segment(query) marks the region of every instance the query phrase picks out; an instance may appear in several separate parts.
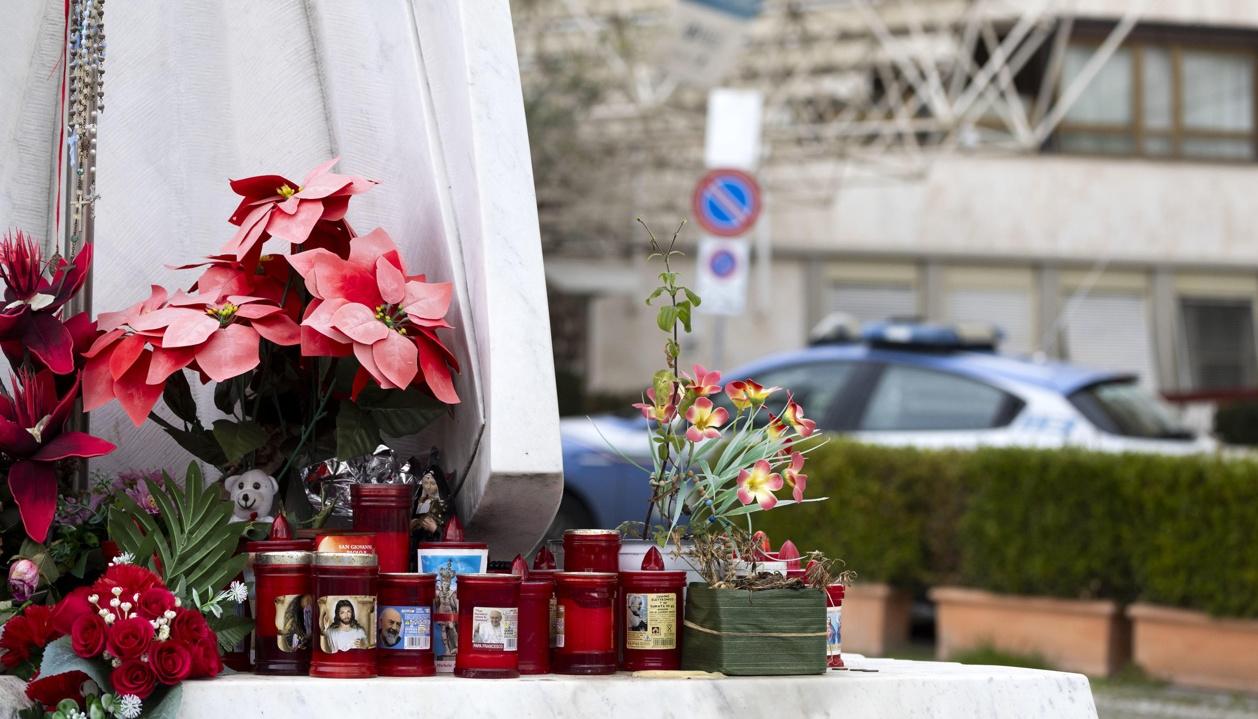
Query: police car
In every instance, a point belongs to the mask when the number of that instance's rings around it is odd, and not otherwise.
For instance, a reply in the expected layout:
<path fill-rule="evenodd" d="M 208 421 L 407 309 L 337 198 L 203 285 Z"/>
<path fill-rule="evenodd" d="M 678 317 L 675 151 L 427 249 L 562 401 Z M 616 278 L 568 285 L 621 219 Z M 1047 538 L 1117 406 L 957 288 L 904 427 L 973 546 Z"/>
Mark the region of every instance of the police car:
<path fill-rule="evenodd" d="M 820 429 L 872 443 L 933 448 L 972 448 L 983 446 L 1080 447 L 1099 451 L 1186 454 L 1214 450 L 1214 442 L 1187 431 L 1164 404 L 1140 386 L 1136 377 L 1128 373 L 1090 370 L 1059 362 L 1039 361 L 998 354 L 999 332 L 965 327 L 896 322 L 868 324 L 860 333 L 843 323 L 817 329 L 807 349 L 769 357 L 723 375 L 724 381 L 750 377 L 763 385 L 789 388 Z M 561 422 L 566 493 L 555 525 L 612 527 L 623 521 L 641 521 L 648 490 L 639 470 L 618 457 L 618 451 L 649 466 L 646 422 L 639 415 L 567 418 Z M 775 400 L 785 402 L 785 392 Z"/>

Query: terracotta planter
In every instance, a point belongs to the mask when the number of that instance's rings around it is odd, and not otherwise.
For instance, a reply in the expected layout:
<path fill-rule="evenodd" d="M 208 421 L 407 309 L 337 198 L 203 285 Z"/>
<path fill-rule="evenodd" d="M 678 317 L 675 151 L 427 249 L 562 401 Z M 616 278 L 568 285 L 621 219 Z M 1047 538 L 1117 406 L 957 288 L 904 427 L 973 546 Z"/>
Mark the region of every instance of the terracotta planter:
<path fill-rule="evenodd" d="M 967 650 L 988 647 L 1012 653 L 1040 655 L 1055 668 L 1102 677 L 1112 675 L 1128 662 L 1130 655 L 1131 639 L 1130 626 L 1117 603 L 1109 601 L 1088 601 L 1000 595 L 978 590 L 950 587 L 941 587 L 930 590 L 930 598 L 937 603 L 937 655 L 944 660 Z"/>
<path fill-rule="evenodd" d="M 1217 619 L 1201 612 L 1141 604 L 1127 608 L 1133 629 L 1134 662 L 1150 674 L 1175 683 L 1208 688 L 1255 692 L 1258 688 L 1258 620 Z"/>
<path fill-rule="evenodd" d="M 844 651 L 873 656 L 883 656 L 892 648 L 906 644 L 908 639 L 912 598 L 906 591 L 881 583 L 865 584 L 857 583 L 848 587 L 843 602 L 842 642 Z"/>

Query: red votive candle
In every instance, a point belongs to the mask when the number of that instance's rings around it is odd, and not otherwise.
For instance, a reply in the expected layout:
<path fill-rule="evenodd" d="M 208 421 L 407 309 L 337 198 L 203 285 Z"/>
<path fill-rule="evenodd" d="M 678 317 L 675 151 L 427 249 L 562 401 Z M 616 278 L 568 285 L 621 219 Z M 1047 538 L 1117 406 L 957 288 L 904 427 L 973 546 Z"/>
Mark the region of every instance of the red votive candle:
<path fill-rule="evenodd" d="M 454 671 L 455 676 L 473 678 L 518 678 L 518 648 L 520 577 L 512 574 L 459 574 L 457 587 L 458 615 L 458 647 Z"/>
<path fill-rule="evenodd" d="M 617 625 L 622 628 L 621 643 L 622 654 L 621 667 L 627 671 L 650 670 L 677 670 L 681 664 L 681 630 L 684 606 L 685 571 L 663 571 L 663 561 L 657 548 L 651 547 L 644 558 L 641 571 L 620 572 L 620 587 Z"/>
<path fill-rule="evenodd" d="M 550 577 L 536 578 L 535 573 L 530 573 L 529 578 L 521 582 L 519 609 L 519 653 L 518 666 L 520 674 L 544 674 L 550 672 L 550 656 L 552 621 L 552 604 L 554 584 Z"/>
<path fill-rule="evenodd" d="M 351 488 L 351 503 L 354 530 L 375 532 L 375 551 L 379 559 L 380 573 L 406 573 L 410 567 L 410 521 L 412 513 L 414 486 L 409 484 L 353 484 Z"/>
<path fill-rule="evenodd" d="M 376 654 L 377 560 L 374 554 L 316 552 L 313 559 L 314 604 L 317 621 L 312 642 L 311 676 L 333 678 L 364 678 L 377 676 Z"/>
<path fill-rule="evenodd" d="M 588 572 L 617 573 L 619 566 L 620 534 L 614 530 L 578 530 L 565 530 L 563 543 L 564 547 L 564 572 Z"/>
<path fill-rule="evenodd" d="M 563 674 L 610 674 L 615 672 L 617 664 L 614 625 L 614 600 L 616 595 L 617 577 L 616 573 L 566 572 L 555 573 L 557 608 L 555 645 L 551 659 L 552 672 Z"/>
<path fill-rule="evenodd" d="M 256 596 L 256 619 L 253 637 L 255 673 L 267 675 L 306 675 L 310 670 L 311 626 L 313 610 L 311 563 L 313 554 L 308 551 L 275 551 L 252 554 Z"/>
<path fill-rule="evenodd" d="M 843 668 L 844 664 L 841 655 L 841 622 L 842 604 L 845 594 L 845 586 L 841 584 L 831 584 L 826 587 L 827 600 L 826 617 L 827 643 L 827 666 L 831 668 Z"/>
<path fill-rule="evenodd" d="M 378 587 L 377 638 L 377 668 L 380 676 L 416 677 L 433 675 L 436 671 L 432 643 L 432 609 L 435 593 L 435 574 L 389 573 L 380 575 Z"/>
<path fill-rule="evenodd" d="M 359 530 L 346 530 L 331 529 L 314 532 L 314 551 L 318 553 L 350 553 L 375 555 L 375 532 Z"/>

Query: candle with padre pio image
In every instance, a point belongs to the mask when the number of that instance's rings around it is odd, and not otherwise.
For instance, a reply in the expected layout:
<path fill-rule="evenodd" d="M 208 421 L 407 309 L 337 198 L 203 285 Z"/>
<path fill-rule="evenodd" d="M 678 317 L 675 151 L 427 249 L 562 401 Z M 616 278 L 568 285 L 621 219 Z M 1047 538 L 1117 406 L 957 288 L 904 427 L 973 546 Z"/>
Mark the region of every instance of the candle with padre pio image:
<path fill-rule="evenodd" d="M 418 568 L 421 573 L 430 573 L 436 576 L 433 612 L 433 640 L 436 668 L 437 672 L 450 672 L 454 670 L 459 647 L 459 618 L 458 577 L 462 575 L 487 572 L 488 547 L 485 543 L 464 541 L 462 526 L 455 516 L 447 522 L 442 541 L 420 543 L 417 553 Z"/>
<path fill-rule="evenodd" d="M 617 623 L 623 632 L 620 648 L 624 651 L 620 668 L 628 671 L 649 670 L 675 670 L 680 668 L 681 660 L 680 640 L 684 605 L 685 571 L 665 571 L 662 555 L 653 545 L 644 556 L 640 571 L 620 572 L 620 598 L 616 611 L 621 613 Z"/>
<path fill-rule="evenodd" d="M 380 575 L 379 584 L 377 656 L 378 671 L 381 676 L 398 676 L 415 677 L 436 674 L 432 644 L 432 612 L 435 593 L 435 574 L 388 573 Z"/>

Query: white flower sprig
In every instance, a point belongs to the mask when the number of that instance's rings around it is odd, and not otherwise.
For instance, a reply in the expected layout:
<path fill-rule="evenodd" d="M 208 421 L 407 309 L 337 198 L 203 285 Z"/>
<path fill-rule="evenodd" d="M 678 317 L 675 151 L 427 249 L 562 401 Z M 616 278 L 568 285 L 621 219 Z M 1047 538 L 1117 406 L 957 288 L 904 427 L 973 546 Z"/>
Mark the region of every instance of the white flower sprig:
<path fill-rule="evenodd" d="M 201 603 L 195 588 L 192 593 L 193 604 L 204 613 L 212 613 L 216 618 L 222 616 L 222 604 L 229 602 L 237 604 L 242 604 L 248 600 L 249 593 L 247 585 L 237 580 L 232 582 L 229 587 L 206 601 Z"/>
<path fill-rule="evenodd" d="M 135 556 L 129 552 L 122 552 L 110 561 L 110 566 L 115 566 L 123 564 L 135 564 Z"/>
<path fill-rule="evenodd" d="M 119 705 L 116 715 L 124 719 L 137 719 L 140 715 L 142 711 L 142 700 L 136 695 L 129 694 L 120 696 Z"/>

